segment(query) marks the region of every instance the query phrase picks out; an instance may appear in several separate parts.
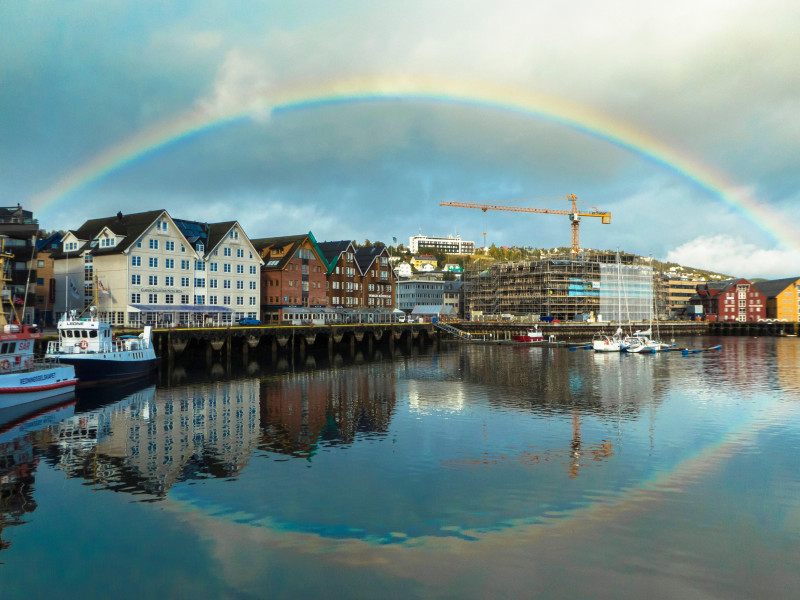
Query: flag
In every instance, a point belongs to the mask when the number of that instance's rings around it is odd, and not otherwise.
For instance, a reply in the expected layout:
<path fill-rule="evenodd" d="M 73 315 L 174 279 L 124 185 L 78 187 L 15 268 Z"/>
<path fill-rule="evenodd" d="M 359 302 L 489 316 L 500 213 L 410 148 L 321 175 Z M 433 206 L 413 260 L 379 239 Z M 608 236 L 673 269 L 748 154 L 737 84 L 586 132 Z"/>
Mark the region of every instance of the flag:
<path fill-rule="evenodd" d="M 78 290 L 72 281 L 68 280 L 71 294 L 76 299 L 80 297 Z"/>
<path fill-rule="evenodd" d="M 101 280 L 98 280 L 98 286 L 100 291 L 104 294 L 109 294 L 108 290 L 106 289 Z"/>
<path fill-rule="evenodd" d="M 395 237 L 393 237 L 393 240 L 396 245 L 397 242 L 397 238 Z"/>
<path fill-rule="evenodd" d="M 15 295 L 13 297 L 13 304 L 18 305 L 23 305 L 24 303 L 22 299 L 19 296 Z"/>

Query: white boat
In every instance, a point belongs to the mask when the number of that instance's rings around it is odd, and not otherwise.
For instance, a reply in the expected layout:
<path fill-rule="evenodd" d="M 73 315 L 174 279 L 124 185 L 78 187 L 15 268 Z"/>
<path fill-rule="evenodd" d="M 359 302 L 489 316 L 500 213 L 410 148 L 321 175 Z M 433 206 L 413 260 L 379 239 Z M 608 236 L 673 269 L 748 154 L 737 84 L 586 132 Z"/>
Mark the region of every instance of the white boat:
<path fill-rule="evenodd" d="M 623 335 L 622 329 L 618 328 L 612 336 L 600 333 L 593 336 L 592 343 L 593 350 L 599 352 L 619 352 L 624 349 L 627 341 L 627 337 Z"/>
<path fill-rule="evenodd" d="M 644 331 L 636 331 L 629 339 L 629 345 L 623 350 L 633 353 L 655 353 L 671 346 L 670 345 L 651 339 L 650 337 L 652 333 L 651 328 Z"/>
<path fill-rule="evenodd" d="M 82 386 L 131 379 L 149 374 L 157 367 L 157 358 L 151 341 L 152 327 L 146 324 L 142 334 L 135 336 L 125 336 L 115 337 L 109 324 L 100 320 L 95 307 L 90 307 L 89 317 L 79 317 L 75 311 L 65 314 L 58 323 L 58 340 L 49 342 L 45 357 L 56 358 L 63 363 L 73 365 Z"/>
<path fill-rule="evenodd" d="M 51 360 L 37 361 L 34 357 L 34 342 L 42 335 L 32 326 L 4 325 L 0 334 L 0 410 L 67 394 L 74 392 L 77 381 L 74 368 L 70 365 L 60 363 Z"/>

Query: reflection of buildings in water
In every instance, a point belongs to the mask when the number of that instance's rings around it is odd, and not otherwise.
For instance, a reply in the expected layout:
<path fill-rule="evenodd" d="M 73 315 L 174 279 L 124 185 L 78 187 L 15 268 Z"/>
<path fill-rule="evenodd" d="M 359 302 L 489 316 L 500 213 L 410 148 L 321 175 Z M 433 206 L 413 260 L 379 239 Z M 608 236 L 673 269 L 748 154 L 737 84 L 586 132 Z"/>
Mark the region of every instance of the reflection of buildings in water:
<path fill-rule="evenodd" d="M 783 390 L 788 391 L 800 392 L 800 338 L 794 337 L 788 337 L 784 338 L 779 338 L 776 342 L 777 374 L 778 382 Z"/>
<path fill-rule="evenodd" d="M 465 404 L 465 393 L 461 383 L 449 381 L 414 380 L 408 380 L 408 398 L 410 411 L 421 414 L 428 414 L 446 412 L 454 413 L 463 411 Z"/>
<path fill-rule="evenodd" d="M 334 444 L 351 444 L 358 435 L 385 434 L 395 402 L 395 379 L 390 364 L 375 363 L 342 369 L 302 372 L 265 381 L 261 387 L 261 417 L 264 435 L 262 450 L 298 456 L 311 456 L 317 443 Z"/>
<path fill-rule="evenodd" d="M 83 477 L 115 487 L 124 484 L 153 493 L 162 494 L 177 481 L 184 480 L 189 472 L 204 471 L 222 477 L 234 476 L 244 467 L 259 437 L 258 380 L 237 380 L 171 389 L 146 388 L 113 405 L 74 417 L 56 427 L 62 449 L 59 466 L 72 475 Z"/>
<path fill-rule="evenodd" d="M 32 512 L 36 509 L 37 505 L 33 497 L 35 478 L 34 474 L 39 462 L 35 449 L 38 444 L 50 441 L 47 426 L 69 416 L 74 413 L 74 398 L 69 404 L 43 410 L 26 415 L 22 410 L 0 411 L 0 551 L 11 545 L 1 539 L 4 527 L 22 524 L 24 514 Z"/>

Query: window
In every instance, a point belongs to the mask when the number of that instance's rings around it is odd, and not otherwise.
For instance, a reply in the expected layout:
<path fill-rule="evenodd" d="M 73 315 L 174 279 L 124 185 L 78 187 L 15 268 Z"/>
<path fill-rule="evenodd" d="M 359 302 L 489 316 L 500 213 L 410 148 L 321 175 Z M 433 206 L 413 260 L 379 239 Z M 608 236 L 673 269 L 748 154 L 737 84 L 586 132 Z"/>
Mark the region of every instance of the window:
<path fill-rule="evenodd" d="M 228 257 L 231 256 L 231 248 L 227 247 L 226 246 L 223 250 L 223 256 L 224 256 Z"/>
<path fill-rule="evenodd" d="M 250 297 L 249 298 L 249 303 L 251 306 L 256 305 L 256 297 L 252 296 Z"/>
<path fill-rule="evenodd" d="M 138 293 L 132 293 L 131 296 L 131 303 L 140 303 L 141 299 L 141 295 Z"/>
<path fill-rule="evenodd" d="M 78 248 L 78 243 L 76 242 L 68 242 L 64 244 L 64 250 L 65 252 L 77 250 Z"/>
<path fill-rule="evenodd" d="M 172 276 L 165 276 L 165 285 L 170 287 L 174 286 L 174 277 Z"/>
<path fill-rule="evenodd" d="M 151 293 L 149 294 L 148 295 L 148 303 L 151 304 L 157 304 L 158 302 L 157 297 L 159 296 L 155 293 Z"/>
<path fill-rule="evenodd" d="M 139 256 L 132 256 L 131 259 L 131 265 L 135 267 L 137 267 L 141 266 L 141 257 Z"/>
<path fill-rule="evenodd" d="M 243 297 L 241 296 L 237 296 L 236 299 L 236 305 L 242 305 L 244 304 Z"/>
<path fill-rule="evenodd" d="M 159 224 L 159 227 L 162 232 L 166 232 L 167 230 L 167 222 L 166 220 L 162 220 Z"/>
<path fill-rule="evenodd" d="M 218 297 L 214 295 L 210 295 L 212 296 L 209 296 L 208 301 L 210 305 L 216 305 L 218 304 L 217 299 L 218 301 Z"/>
<path fill-rule="evenodd" d="M 190 261 L 185 259 L 182 259 L 181 262 L 181 269 L 185 270 L 189 270 L 190 266 Z"/>
<path fill-rule="evenodd" d="M 231 280 L 223 280 L 223 288 L 225 289 L 229 289 L 231 288 L 230 281 Z"/>
<path fill-rule="evenodd" d="M 158 276 L 154 275 L 149 275 L 148 278 L 148 285 L 155 286 L 153 285 L 158 285 Z"/>
<path fill-rule="evenodd" d="M 198 253 L 203 253 L 204 251 L 204 245 L 202 242 L 198 242 L 196 246 L 196 249 Z"/>
<path fill-rule="evenodd" d="M 255 290 L 256 288 L 256 282 L 254 281 L 250 281 L 249 284 L 249 286 L 251 290 Z"/>
<path fill-rule="evenodd" d="M 206 270 L 205 269 L 205 262 L 201 260 L 196 260 L 195 263 L 195 270 L 202 271 Z"/>
<path fill-rule="evenodd" d="M 152 249 L 158 249 L 159 245 L 159 243 L 158 239 L 153 238 L 149 238 L 149 248 Z"/>
<path fill-rule="evenodd" d="M 181 295 L 181 304 L 185 304 L 183 305 L 189 304 L 189 295 L 185 294 Z"/>
<path fill-rule="evenodd" d="M 244 256 L 244 250 L 240 248 L 238 249 L 237 250 L 237 257 L 239 258 L 243 258 Z"/>
<path fill-rule="evenodd" d="M 174 251 L 175 247 L 175 242 L 173 241 L 166 241 L 165 243 L 165 247 L 167 251 Z"/>
<path fill-rule="evenodd" d="M 197 287 L 205 287 L 205 279 L 203 278 L 195 278 L 194 281 L 194 286 Z"/>
<path fill-rule="evenodd" d="M 218 288 L 217 287 L 217 280 L 215 279 L 209 279 L 209 288 L 214 289 Z"/>
<path fill-rule="evenodd" d="M 205 302 L 205 296 L 203 295 L 195 295 L 195 304 L 198 305 L 203 305 Z"/>
<path fill-rule="evenodd" d="M 237 280 L 236 283 L 236 289 L 244 289 L 244 282 L 240 280 Z"/>
<path fill-rule="evenodd" d="M 44 261 L 42 260 L 38 260 L 37 263 L 37 268 L 43 268 L 44 266 Z"/>
<path fill-rule="evenodd" d="M 137 274 L 133 274 L 131 277 L 131 285 L 141 285 L 141 275 Z"/>
<path fill-rule="evenodd" d="M 230 296 L 223 296 L 223 305 L 230 305 L 231 303 L 231 301 Z"/>
<path fill-rule="evenodd" d="M 252 265 L 249 267 L 249 271 L 251 275 L 255 275 L 257 272 L 256 266 L 254 265 Z"/>
<path fill-rule="evenodd" d="M 209 264 L 209 271 L 213 272 L 217 272 L 217 264 L 216 262 L 212 262 L 210 263 Z"/>
<path fill-rule="evenodd" d="M 231 265 L 228 263 L 224 263 L 223 266 L 223 272 L 226 273 L 230 273 L 231 271 Z"/>
<path fill-rule="evenodd" d="M 238 239 L 239 237 L 238 231 L 234 229 L 232 229 L 229 233 L 229 238 L 234 239 Z"/>
<path fill-rule="evenodd" d="M 165 304 L 173 304 L 173 298 L 174 298 L 173 294 L 165 294 L 164 300 Z"/>
<path fill-rule="evenodd" d="M 157 268 L 158 266 L 158 258 L 156 257 L 149 257 L 148 261 L 149 265 L 149 267 L 153 268 Z"/>
<path fill-rule="evenodd" d="M 237 274 L 243 274 L 244 272 L 244 266 L 240 264 L 236 265 L 236 270 Z"/>
<path fill-rule="evenodd" d="M 165 268 L 170 269 L 174 269 L 174 259 L 168 258 L 166 259 L 165 260 Z"/>

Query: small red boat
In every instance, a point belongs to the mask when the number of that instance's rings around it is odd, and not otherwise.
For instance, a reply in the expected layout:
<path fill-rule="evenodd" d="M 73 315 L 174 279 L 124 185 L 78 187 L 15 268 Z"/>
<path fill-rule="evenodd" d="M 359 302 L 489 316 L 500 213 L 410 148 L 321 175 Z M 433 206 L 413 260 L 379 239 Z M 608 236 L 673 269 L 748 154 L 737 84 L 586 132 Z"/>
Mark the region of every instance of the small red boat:
<path fill-rule="evenodd" d="M 539 342 L 543 341 L 543 334 L 541 330 L 536 326 L 533 328 L 527 330 L 526 334 L 520 335 L 513 335 L 512 338 L 515 342 L 524 343 L 530 343 Z"/>

